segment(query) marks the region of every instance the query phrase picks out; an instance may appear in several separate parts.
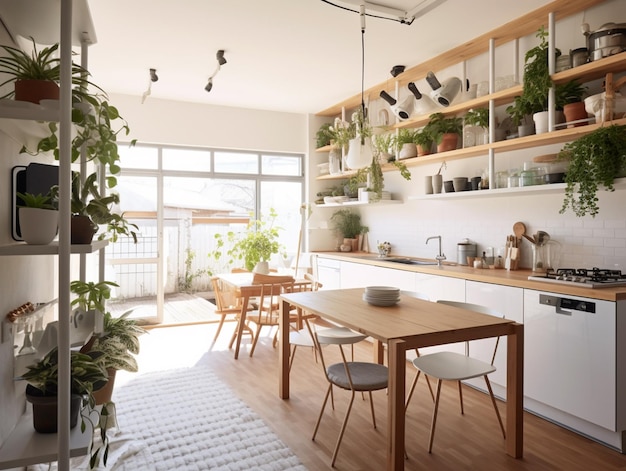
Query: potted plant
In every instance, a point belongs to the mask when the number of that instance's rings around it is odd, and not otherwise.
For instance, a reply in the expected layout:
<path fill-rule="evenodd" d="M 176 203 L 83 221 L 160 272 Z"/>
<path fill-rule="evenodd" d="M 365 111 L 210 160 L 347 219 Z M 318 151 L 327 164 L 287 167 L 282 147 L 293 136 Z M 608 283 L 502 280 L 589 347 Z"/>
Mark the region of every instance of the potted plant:
<path fill-rule="evenodd" d="M 442 113 L 438 112 L 430 115 L 430 119 L 428 124 L 424 127 L 433 135 L 437 144 L 437 153 L 453 150 L 457 148 L 459 136 L 461 135 L 462 129 L 462 122 L 461 118 L 455 117 L 447 117 Z"/>
<path fill-rule="evenodd" d="M 321 125 L 316 134 L 316 148 L 321 148 L 330 145 L 332 140 L 334 140 L 334 135 L 332 131 L 331 132 L 332 123 L 325 123 Z"/>
<path fill-rule="evenodd" d="M 273 225 L 278 215 L 273 208 L 270 208 L 269 219 L 250 220 L 243 232 L 230 231 L 225 235 L 219 233 L 215 235 L 216 243 L 216 249 L 210 253 L 209 257 L 219 261 L 225 256 L 229 256 L 228 265 L 234 264 L 237 260 L 242 261 L 246 270 L 262 273 L 269 273 L 268 262 L 272 255 L 284 252 L 284 248 L 279 241 L 279 232 L 281 228 Z"/>
<path fill-rule="evenodd" d="M 78 420 L 81 415 L 81 431 L 86 430 L 86 421 L 89 421 L 94 429 L 99 425 L 101 442 L 94 451 L 93 446 L 93 441 L 90 445 L 90 468 L 96 467 L 102 455 L 103 464 L 106 464 L 109 444 L 107 434 L 108 422 L 107 418 L 113 411 L 111 404 L 105 404 L 100 408 L 96 408 L 93 393 L 102 387 L 107 381 L 106 371 L 99 359 L 103 354 L 97 351 L 85 353 L 70 351 L 70 406 L 70 428 L 76 427 Z M 56 433 L 58 428 L 57 422 L 58 392 L 58 351 L 56 346 L 42 358 L 29 366 L 21 378 L 27 382 L 26 393 L 27 400 L 33 404 L 33 425 L 36 431 L 43 433 Z M 92 414 L 96 416 L 94 421 Z"/>
<path fill-rule="evenodd" d="M 99 235 L 99 241 L 108 237 L 115 243 L 120 235 L 132 237 L 135 243 L 137 242 L 136 225 L 127 221 L 123 215 L 113 212 L 112 208 L 120 202 L 119 194 L 113 193 L 106 195 L 102 195 L 97 183 L 97 173 L 89 174 L 82 182 L 80 173 L 73 173 L 72 177 L 71 200 L 70 208 L 72 216 L 71 223 L 71 244 L 89 244 L 100 225 L 106 226 L 105 230 Z M 53 198 L 58 198 L 58 185 L 52 188 Z"/>
<path fill-rule="evenodd" d="M 600 185 L 604 186 L 607 191 L 614 191 L 614 179 L 624 175 L 626 168 L 626 125 L 612 125 L 601 127 L 575 141 L 566 144 L 559 154 L 559 159 L 566 159 L 569 163 L 565 178 L 566 185 L 565 196 L 560 213 L 564 213 L 570 207 L 576 216 L 581 217 L 588 214 L 595 218 L 599 211 L 597 192 Z"/>
<path fill-rule="evenodd" d="M 330 219 L 334 232 L 338 235 L 343 238 L 343 245 L 349 246 L 351 251 L 358 251 L 359 236 L 366 232 L 369 229 L 361 224 L 361 218 L 360 214 L 349 209 L 340 209 L 333 213 Z"/>
<path fill-rule="evenodd" d="M 575 79 L 555 87 L 555 101 L 557 109 L 561 109 L 564 113 L 566 122 L 570 122 L 579 121 L 568 125 L 568 128 L 587 124 L 585 121 L 588 117 L 583 99 L 586 93 L 587 87 L 579 84 Z"/>
<path fill-rule="evenodd" d="M 380 163 L 385 163 L 390 161 L 393 155 L 393 147 L 394 135 L 391 133 L 383 133 L 381 134 L 377 134 L 373 136 L 372 141 L 375 155 L 377 155 Z"/>
<path fill-rule="evenodd" d="M 397 154 L 399 159 L 411 158 L 417 156 L 417 149 L 415 141 L 415 130 L 407 128 L 400 128 L 395 137 L 394 142 Z"/>
<path fill-rule="evenodd" d="M 510 116 L 511 120 L 518 130 L 518 137 L 522 137 L 533 134 L 535 133 L 534 124 L 532 117 L 533 112 L 531 104 L 522 96 L 516 96 L 512 105 L 509 105 L 506 109 L 507 114 Z"/>
<path fill-rule="evenodd" d="M 50 194 L 44 195 L 40 194 L 22 193 L 17 192 L 16 196 L 22 201 L 17 205 L 19 209 L 19 216 L 20 232 L 23 239 L 27 244 L 42 245 L 47 245 L 53 240 L 57 233 L 58 229 L 58 210 L 56 205 Z"/>
<path fill-rule="evenodd" d="M 476 109 L 469 109 L 463 118 L 465 126 L 464 133 L 464 139 L 463 146 L 466 147 L 488 143 L 489 111 L 487 108 L 478 108 Z"/>
<path fill-rule="evenodd" d="M 417 156 L 421 156 L 428 155 L 431 153 L 434 140 L 430 130 L 424 127 L 414 133 L 413 138 L 414 143 L 416 144 Z"/>
<path fill-rule="evenodd" d="M 93 394 L 96 404 L 110 403 L 117 369 L 132 372 L 138 371 L 138 366 L 134 355 L 138 354 L 140 349 L 139 336 L 146 332 L 135 320 L 128 318 L 132 311 L 128 311 L 119 317 L 114 317 L 106 309 L 105 303 L 111 296 L 111 288 L 120 286 L 112 281 L 90 282 L 75 280 L 70 283 L 70 291 L 76 295 L 71 304 L 86 313 L 97 311 L 102 315 L 103 321 L 102 333 L 94 334 L 80 350 L 84 353 L 95 351 L 103 353 L 98 359 L 106 369 L 109 382 Z"/>

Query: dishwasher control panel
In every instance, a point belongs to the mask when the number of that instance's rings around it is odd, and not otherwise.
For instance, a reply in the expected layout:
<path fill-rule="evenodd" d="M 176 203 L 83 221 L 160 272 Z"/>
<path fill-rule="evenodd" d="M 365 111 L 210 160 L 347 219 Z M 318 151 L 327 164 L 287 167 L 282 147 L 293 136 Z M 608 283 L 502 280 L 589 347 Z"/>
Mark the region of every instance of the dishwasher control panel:
<path fill-rule="evenodd" d="M 596 303 L 591 301 L 549 295 L 543 294 L 539 295 L 540 304 L 544 305 L 553 306 L 558 309 L 564 309 L 575 310 L 590 313 L 596 313 Z"/>

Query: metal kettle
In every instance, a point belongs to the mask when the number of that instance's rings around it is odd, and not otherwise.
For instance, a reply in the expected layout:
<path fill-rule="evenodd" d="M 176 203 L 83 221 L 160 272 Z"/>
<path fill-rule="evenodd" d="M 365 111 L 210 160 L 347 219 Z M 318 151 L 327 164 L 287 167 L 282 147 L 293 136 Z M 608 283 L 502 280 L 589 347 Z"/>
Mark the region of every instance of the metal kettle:
<path fill-rule="evenodd" d="M 477 253 L 477 245 L 466 238 L 461 240 L 457 245 L 457 263 L 460 265 L 468 265 L 467 257 L 476 257 Z"/>

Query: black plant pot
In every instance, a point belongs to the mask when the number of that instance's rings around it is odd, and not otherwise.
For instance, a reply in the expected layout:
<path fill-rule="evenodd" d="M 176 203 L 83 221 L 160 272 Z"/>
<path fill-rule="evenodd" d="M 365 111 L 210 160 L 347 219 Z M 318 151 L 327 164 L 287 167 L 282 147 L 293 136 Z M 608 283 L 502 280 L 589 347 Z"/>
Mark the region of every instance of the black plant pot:
<path fill-rule="evenodd" d="M 71 221 L 71 244 L 91 244 L 93 237 L 97 230 L 97 227 L 88 216 L 72 216 Z"/>
<path fill-rule="evenodd" d="M 57 416 L 58 400 L 57 396 L 44 396 L 39 389 L 27 384 L 26 393 L 26 398 L 33 406 L 33 425 L 35 430 L 40 433 L 57 433 L 58 429 Z M 82 402 L 82 397 L 77 394 L 72 394 L 70 400 L 70 428 L 74 428 L 77 424 Z"/>

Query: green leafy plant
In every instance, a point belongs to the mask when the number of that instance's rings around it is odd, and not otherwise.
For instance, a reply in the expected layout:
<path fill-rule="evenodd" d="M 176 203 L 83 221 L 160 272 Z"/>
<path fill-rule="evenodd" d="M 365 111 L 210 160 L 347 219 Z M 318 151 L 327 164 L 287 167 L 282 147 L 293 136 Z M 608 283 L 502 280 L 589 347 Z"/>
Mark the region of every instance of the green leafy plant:
<path fill-rule="evenodd" d="M 105 303 L 111 296 L 111 287 L 120 287 L 117 283 L 109 281 L 93 282 L 87 282 L 79 280 L 75 280 L 70 283 L 70 291 L 77 296 L 71 302 L 72 307 L 77 307 L 84 311 L 96 310 L 102 313 L 106 311 Z"/>
<path fill-rule="evenodd" d="M 209 253 L 209 257 L 219 262 L 226 258 L 228 265 L 232 265 L 237 261 L 243 261 L 244 267 L 251 272 L 259 261 L 268 261 L 273 254 L 284 253 L 284 247 L 279 241 L 280 232 L 281 228 L 273 225 L 278 215 L 274 209 L 270 208 L 268 220 L 259 219 L 250 221 L 243 232 L 230 231 L 225 234 L 215 234 L 216 249 Z"/>
<path fill-rule="evenodd" d="M 0 57 L 0 71 L 8 77 L 1 83 L 0 87 L 21 80 L 38 80 L 54 82 L 58 84 L 60 80 L 60 59 L 58 55 L 59 43 L 37 50 L 35 40 L 31 37 L 34 49 L 30 53 L 14 47 L 5 45 L 0 46 L 8 55 Z M 77 94 L 81 94 L 80 89 L 89 86 L 94 86 L 87 78 L 87 71 L 80 66 L 73 63 L 71 67 L 72 84 L 77 88 Z M 14 94 L 14 89 L 10 88 L 0 99 L 11 98 Z"/>
<path fill-rule="evenodd" d="M 50 194 L 45 195 L 39 194 L 25 193 L 17 192 L 16 195 L 22 200 L 21 204 L 16 205 L 19 207 L 23 207 L 43 209 L 56 210 L 57 208 L 56 202 Z"/>
<path fill-rule="evenodd" d="M 539 44 L 526 52 L 523 79 L 523 96 L 528 107 L 531 111 L 530 114 L 548 110 L 548 91 L 554 85 L 549 73 L 548 60 L 549 49 L 547 39 L 548 33 L 543 26 L 536 32 L 536 36 L 539 40 Z M 555 58 L 561 55 L 560 50 L 555 49 Z"/>
<path fill-rule="evenodd" d="M 100 408 L 95 408 L 95 401 L 93 393 L 105 385 L 108 380 L 107 372 L 100 359 L 104 353 L 95 350 L 87 353 L 75 351 L 70 351 L 70 393 L 82 396 L 84 404 L 89 406 L 84 413 L 81 413 L 81 431 L 85 433 L 87 420 L 93 425 L 99 424 L 101 444 L 94 449 L 93 440 L 90 445 L 90 468 L 94 468 L 99 462 L 101 456 L 105 466 L 107 461 L 109 445 L 107 434 L 108 417 L 111 412 L 109 404 L 105 404 Z M 27 394 L 50 397 L 58 396 L 58 349 L 55 347 L 42 358 L 34 363 L 27 366 L 27 370 L 21 378 L 29 383 Z M 93 420 L 91 414 L 95 414 L 97 418 Z"/>
<path fill-rule="evenodd" d="M 464 118 L 465 123 L 472 126 L 477 126 L 485 128 L 489 127 L 489 110 L 486 108 L 469 109 Z"/>
<path fill-rule="evenodd" d="M 405 144 L 411 144 L 415 142 L 416 131 L 412 129 L 408 128 L 401 128 L 394 137 L 393 142 L 396 152 L 399 152 Z"/>
<path fill-rule="evenodd" d="M 193 292 L 193 281 L 197 278 L 201 276 L 206 273 L 206 270 L 198 269 L 194 271 L 192 268 L 193 261 L 197 254 L 189 247 L 185 251 L 186 255 L 184 264 L 185 268 L 184 273 L 178 277 L 178 285 L 179 291 L 184 292 Z"/>
<path fill-rule="evenodd" d="M 334 134 L 331 130 L 332 124 L 330 123 L 325 123 L 321 125 L 316 134 L 316 147 L 319 148 L 329 145 L 334 138 Z"/>
<path fill-rule="evenodd" d="M 442 113 L 437 112 L 430 115 L 428 124 L 424 127 L 434 138 L 438 145 L 441 143 L 444 134 L 454 134 L 461 135 L 462 131 L 462 119 L 457 117 L 447 117 Z"/>
<path fill-rule="evenodd" d="M 104 312 L 103 323 L 103 334 L 94 338 L 91 349 L 103 353 L 100 361 L 106 369 L 124 370 L 130 372 L 138 372 L 138 367 L 137 361 L 134 355 L 138 354 L 140 350 L 140 344 L 139 337 L 147 331 L 139 326 L 135 320 L 128 318 L 132 311 L 128 311 L 118 317 L 114 317 L 110 312 Z"/>
<path fill-rule="evenodd" d="M 510 116 L 512 121 L 515 126 L 519 126 L 527 123 L 532 121 L 531 116 L 533 112 L 533 109 L 530 103 L 522 96 L 516 96 L 512 105 L 509 105 L 506 109 L 506 113 Z"/>
<path fill-rule="evenodd" d="M 340 209 L 333 213 L 330 219 L 333 227 L 333 231 L 337 234 L 343 236 L 343 238 L 353 239 L 363 233 L 367 232 L 367 227 L 361 224 L 361 215 L 349 209 Z"/>
<path fill-rule="evenodd" d="M 614 191 L 614 179 L 626 170 L 626 125 L 612 125 L 601 127 L 586 135 L 566 145 L 560 153 L 558 158 L 567 160 L 569 164 L 565 177 L 566 187 L 564 200 L 560 213 L 564 213 L 570 207 L 576 216 L 581 217 L 588 214 L 595 218 L 599 211 L 597 192 L 600 185 L 604 186 L 607 191 Z"/>
<path fill-rule="evenodd" d="M 332 139 L 337 147 L 341 149 L 347 150 L 350 140 L 356 137 L 356 122 L 351 122 L 349 123 L 338 118 L 336 118 L 333 124 L 329 129 L 330 134 Z"/>
<path fill-rule="evenodd" d="M 400 174 L 405 180 L 410 181 L 411 179 L 411 173 L 404 162 L 396 160 L 394 160 L 390 162 L 399 170 Z"/>
<path fill-rule="evenodd" d="M 136 244 L 138 226 L 130 222 L 121 214 L 114 213 L 111 209 L 121 201 L 118 193 L 111 193 L 104 196 L 99 189 L 97 181 L 98 175 L 94 173 L 90 174 L 82 182 L 80 173 L 73 173 L 72 178 L 71 199 L 70 208 L 73 216 L 88 216 L 95 225 L 106 225 L 105 231 L 99 235 L 100 241 L 108 237 L 115 243 L 120 235 L 132 237 Z M 58 199 L 58 185 L 52 188 L 53 199 Z M 108 185 L 115 184 L 115 177 L 108 177 L 104 183 Z"/>
<path fill-rule="evenodd" d="M 431 129 L 425 127 L 416 131 L 413 135 L 413 142 L 421 147 L 425 149 L 430 150 L 434 141 L 434 137 L 431 132 Z"/>
<path fill-rule="evenodd" d="M 555 103 L 556 109 L 563 109 L 564 105 L 579 102 L 583 100 L 583 96 L 586 94 L 587 88 L 574 80 L 572 80 L 562 84 L 555 86 Z"/>
<path fill-rule="evenodd" d="M 381 134 L 377 134 L 372 137 L 372 141 L 375 155 L 379 156 L 382 154 L 389 154 L 393 152 L 394 135 L 391 133 L 383 133 Z"/>

